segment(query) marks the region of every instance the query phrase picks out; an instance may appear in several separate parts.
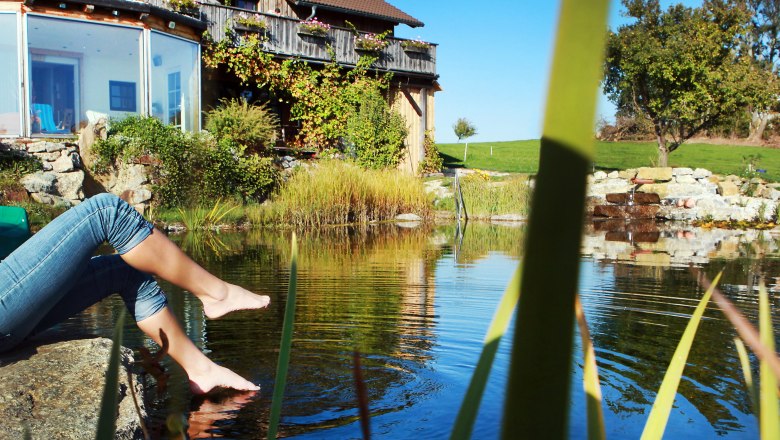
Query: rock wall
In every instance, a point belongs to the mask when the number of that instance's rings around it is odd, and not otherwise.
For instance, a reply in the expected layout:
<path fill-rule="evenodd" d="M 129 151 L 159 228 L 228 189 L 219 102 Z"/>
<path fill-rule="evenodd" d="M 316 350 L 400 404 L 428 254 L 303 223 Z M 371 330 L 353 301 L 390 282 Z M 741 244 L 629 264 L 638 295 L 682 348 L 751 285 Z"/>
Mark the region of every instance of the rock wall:
<path fill-rule="evenodd" d="M 589 179 L 588 200 L 589 214 L 593 213 L 594 206 L 607 203 L 606 195 L 612 193 L 628 193 L 634 189 L 639 192 L 659 194 L 661 205 L 656 217 L 661 219 L 689 221 L 710 219 L 718 221 L 751 221 L 755 220 L 770 221 L 777 218 L 780 195 L 780 184 L 766 182 L 759 178 L 747 179 L 732 175 L 726 176 L 715 175 L 707 169 L 675 168 L 643 168 L 609 172 L 597 171 Z"/>
<path fill-rule="evenodd" d="M 121 164 L 116 172 L 105 175 L 91 175 L 88 170 L 93 161 L 91 149 L 96 139 L 105 139 L 106 131 L 105 121 L 101 120 L 94 125 L 90 124 L 82 130 L 77 143 L 70 140 L 32 140 L 22 139 L 0 144 L 0 148 L 15 150 L 17 154 L 35 157 L 41 161 L 44 170 L 23 176 L 20 182 L 34 201 L 45 204 L 69 207 L 76 205 L 89 196 L 103 192 L 110 192 L 119 196 L 143 213 L 153 196 L 149 178 L 151 163 Z"/>

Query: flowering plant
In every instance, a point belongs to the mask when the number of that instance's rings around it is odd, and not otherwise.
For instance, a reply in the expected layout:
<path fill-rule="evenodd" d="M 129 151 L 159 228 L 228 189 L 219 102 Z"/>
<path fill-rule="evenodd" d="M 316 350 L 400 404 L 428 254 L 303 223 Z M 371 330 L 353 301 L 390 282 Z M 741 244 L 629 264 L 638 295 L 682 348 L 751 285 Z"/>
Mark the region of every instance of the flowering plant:
<path fill-rule="evenodd" d="M 356 49 L 367 51 L 373 51 L 377 52 L 380 51 L 386 47 L 388 43 L 383 39 L 385 38 L 371 33 L 356 36 L 355 41 L 355 45 Z"/>
<path fill-rule="evenodd" d="M 304 33 L 323 37 L 327 35 L 331 27 L 329 24 L 318 21 L 315 17 L 301 22 L 299 26 L 300 31 Z"/>
<path fill-rule="evenodd" d="M 257 14 L 249 14 L 245 12 L 240 12 L 235 21 L 237 24 L 245 26 L 250 28 L 254 28 L 262 30 L 265 30 L 267 26 L 266 22 Z"/>
<path fill-rule="evenodd" d="M 415 49 L 426 50 L 430 48 L 431 44 L 427 42 L 423 41 L 419 39 L 415 39 L 411 40 L 405 40 L 401 42 L 402 49 Z"/>
<path fill-rule="evenodd" d="M 198 6 L 194 0 L 168 0 L 167 2 L 169 6 L 172 10 L 181 12 L 193 9 L 197 9 Z"/>

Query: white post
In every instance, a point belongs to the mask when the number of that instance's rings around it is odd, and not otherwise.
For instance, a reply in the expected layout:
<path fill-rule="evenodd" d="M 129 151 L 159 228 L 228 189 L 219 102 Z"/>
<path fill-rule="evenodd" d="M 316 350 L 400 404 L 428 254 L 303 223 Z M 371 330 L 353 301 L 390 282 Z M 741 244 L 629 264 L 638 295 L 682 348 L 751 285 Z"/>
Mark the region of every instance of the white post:
<path fill-rule="evenodd" d="M 468 146 L 468 142 L 466 142 L 464 152 L 464 157 L 463 161 L 465 165 L 465 163 L 467 156 Z"/>

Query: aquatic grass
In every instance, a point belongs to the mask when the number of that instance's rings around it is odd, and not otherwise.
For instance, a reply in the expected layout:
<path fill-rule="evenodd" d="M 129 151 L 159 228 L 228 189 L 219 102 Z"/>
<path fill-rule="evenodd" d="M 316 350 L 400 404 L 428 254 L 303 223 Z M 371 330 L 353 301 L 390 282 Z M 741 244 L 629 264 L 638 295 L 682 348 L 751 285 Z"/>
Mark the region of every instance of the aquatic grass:
<path fill-rule="evenodd" d="M 760 380 L 760 408 L 759 412 L 760 424 L 760 434 L 763 439 L 780 439 L 780 419 L 778 415 L 780 408 L 778 404 L 778 381 L 771 368 L 766 358 L 760 362 L 759 372 Z M 775 345 L 769 300 L 763 280 L 759 287 L 759 327 L 761 342 L 770 352 L 775 353 Z"/>
<path fill-rule="evenodd" d="M 295 314 L 297 282 L 297 259 L 298 249 L 296 235 L 293 233 L 292 237 L 290 271 L 287 300 L 286 304 L 282 330 L 282 335 L 272 400 L 267 438 L 270 440 L 276 439 L 277 431 L 288 371 L 293 332 Z"/>
<path fill-rule="evenodd" d="M 470 438 L 479 409 L 480 404 L 500 341 L 508 327 L 519 298 L 520 292 L 521 265 L 519 264 L 500 301 L 486 335 L 482 350 L 456 419 L 450 438 L 454 440 L 466 439 Z"/>
<path fill-rule="evenodd" d="M 565 438 L 568 433 L 570 374 L 572 364 L 574 307 L 578 283 L 586 181 L 594 155 L 592 130 L 599 82 L 601 78 L 608 4 L 606 0 L 583 1 L 564 0 L 561 5 L 539 160 L 539 172 L 532 198 L 523 264 L 523 270 L 508 381 L 502 433 L 503 438 Z"/>
<path fill-rule="evenodd" d="M 715 278 L 707 289 L 691 317 L 674 353 L 648 417 L 646 424 L 641 437 L 643 440 L 662 439 L 676 395 L 677 391 L 698 326 L 714 290 L 722 274 L 721 271 Z"/>
<path fill-rule="evenodd" d="M 120 352 L 122 345 L 124 324 L 126 313 L 124 308 L 120 313 L 115 325 L 109 360 L 109 364 L 106 371 L 106 376 L 99 414 L 96 436 L 96 440 L 113 440 L 115 435 L 118 403 L 119 382 Z"/>
<path fill-rule="evenodd" d="M 283 224 L 311 228 L 326 225 L 339 225 L 389 220 L 402 213 L 415 213 L 424 217 L 428 215 L 430 202 L 419 179 L 394 169 L 382 170 L 367 170 L 343 161 L 329 160 L 308 168 L 298 170 L 273 194 L 269 203 L 246 210 L 247 218 L 254 224 L 278 225 Z"/>
<path fill-rule="evenodd" d="M 217 199 L 211 208 L 201 206 L 185 209 L 181 208 L 177 208 L 181 220 L 187 229 L 191 230 L 213 228 L 219 226 L 225 217 L 240 206 L 230 202 L 222 202 L 222 199 Z"/>
<path fill-rule="evenodd" d="M 742 369 L 746 387 L 751 403 L 751 407 L 758 421 L 759 419 L 759 405 L 751 370 L 749 358 L 744 344 L 741 339 L 735 336 L 734 341 Z"/>
<path fill-rule="evenodd" d="M 482 174 L 473 174 L 459 179 L 459 182 L 464 203 L 470 219 L 479 218 L 489 218 L 494 215 L 511 214 L 527 215 L 532 191 L 529 185 L 527 176 L 515 176 L 508 178 L 495 178 Z M 437 205 L 437 209 L 451 211 L 455 211 L 456 196 L 442 199 Z"/>
<path fill-rule="evenodd" d="M 602 440 L 606 439 L 606 433 L 602 405 L 602 395 L 595 356 L 595 352 L 582 305 L 579 294 L 575 300 L 575 312 L 582 343 L 583 359 L 583 374 L 584 390 L 586 395 L 586 399 L 588 435 L 588 440 Z"/>

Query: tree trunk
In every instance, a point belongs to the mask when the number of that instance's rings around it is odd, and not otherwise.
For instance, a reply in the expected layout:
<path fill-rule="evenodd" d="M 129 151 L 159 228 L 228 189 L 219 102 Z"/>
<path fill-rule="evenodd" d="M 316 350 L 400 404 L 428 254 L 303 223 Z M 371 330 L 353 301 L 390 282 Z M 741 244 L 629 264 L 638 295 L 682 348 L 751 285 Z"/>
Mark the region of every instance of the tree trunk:
<path fill-rule="evenodd" d="M 655 123 L 654 126 L 656 136 L 658 145 L 658 160 L 657 167 L 668 167 L 668 156 L 669 152 L 665 136 L 661 127 L 659 123 Z"/>
<path fill-rule="evenodd" d="M 752 111 L 752 114 L 750 126 L 750 132 L 748 140 L 758 142 L 762 140 L 764 132 L 769 122 L 779 116 L 777 113 Z"/>

